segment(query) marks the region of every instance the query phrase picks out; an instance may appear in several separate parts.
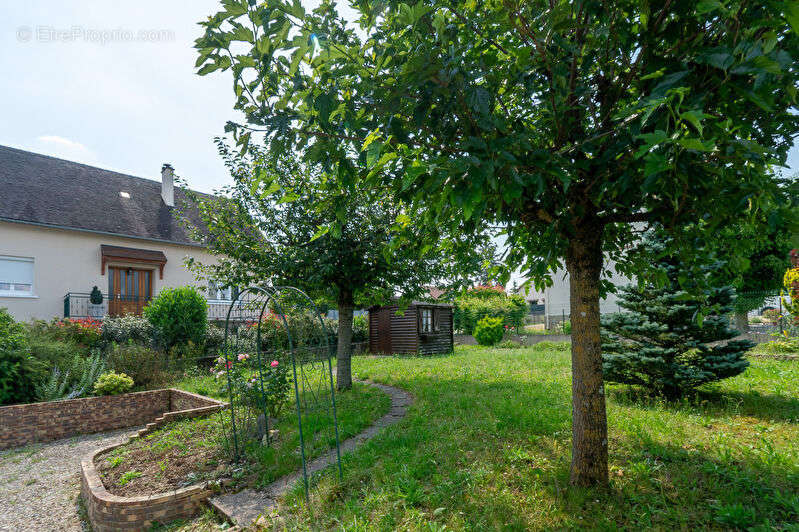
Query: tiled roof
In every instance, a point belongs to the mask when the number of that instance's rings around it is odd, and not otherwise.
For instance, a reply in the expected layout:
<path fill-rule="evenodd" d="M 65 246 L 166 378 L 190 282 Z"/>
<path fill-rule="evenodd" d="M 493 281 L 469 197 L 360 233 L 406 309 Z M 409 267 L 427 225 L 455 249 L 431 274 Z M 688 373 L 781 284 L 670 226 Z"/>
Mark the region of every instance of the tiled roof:
<path fill-rule="evenodd" d="M 196 244 L 174 213 L 175 208 L 167 206 L 161 198 L 161 182 L 124 174 L 0 145 L 0 219 L 4 220 L 115 234 L 131 237 L 187 244 Z M 185 193 L 175 187 L 175 205 L 185 206 Z M 200 226 L 196 210 L 184 208 L 185 214 L 192 219 L 193 225 Z"/>

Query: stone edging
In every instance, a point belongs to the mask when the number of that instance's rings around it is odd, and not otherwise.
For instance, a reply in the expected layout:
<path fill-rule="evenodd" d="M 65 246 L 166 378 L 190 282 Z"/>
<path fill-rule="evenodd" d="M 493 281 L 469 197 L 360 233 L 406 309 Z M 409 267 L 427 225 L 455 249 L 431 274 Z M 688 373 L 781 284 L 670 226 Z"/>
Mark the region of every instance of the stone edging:
<path fill-rule="evenodd" d="M 244 527 L 248 527 L 263 519 L 276 507 L 278 498 L 285 493 L 296 483 L 302 481 L 302 469 L 285 476 L 272 483 L 263 490 L 246 489 L 234 494 L 228 494 L 211 498 L 209 502 L 215 510 L 237 525 Z M 386 393 L 391 399 L 391 407 L 388 413 L 381 417 L 365 430 L 341 443 L 340 448 L 342 454 L 352 451 L 379 433 L 383 428 L 393 425 L 405 417 L 408 408 L 413 402 L 413 396 L 402 389 L 369 381 L 357 381 L 364 384 L 375 387 Z M 309 462 L 307 468 L 308 476 L 336 462 L 336 451 L 333 449 L 325 454 Z"/>
<path fill-rule="evenodd" d="M 144 530 L 155 522 L 166 522 L 195 515 L 200 509 L 203 503 L 212 493 L 207 482 L 196 484 L 167 492 L 147 496 L 129 497 L 116 496 L 107 491 L 95 467 L 95 459 L 100 455 L 144 436 L 170 421 L 203 416 L 226 408 L 226 404 L 206 397 L 179 390 L 170 389 L 170 393 L 180 393 L 188 401 L 195 400 L 216 403 L 209 406 L 166 412 L 126 441 L 99 449 L 81 460 L 81 493 L 86 507 L 89 520 L 95 532 L 102 532 L 120 530 Z"/>

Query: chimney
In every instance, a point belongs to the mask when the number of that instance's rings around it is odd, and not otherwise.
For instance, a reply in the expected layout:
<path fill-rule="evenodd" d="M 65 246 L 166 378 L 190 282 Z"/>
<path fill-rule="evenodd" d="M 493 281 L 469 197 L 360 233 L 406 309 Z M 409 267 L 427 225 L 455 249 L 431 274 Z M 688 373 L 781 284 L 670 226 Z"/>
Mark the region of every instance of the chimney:
<path fill-rule="evenodd" d="M 172 207 L 174 206 L 174 169 L 169 163 L 165 163 L 162 167 L 161 171 L 162 183 L 162 188 L 161 195 L 164 202 L 167 206 Z"/>

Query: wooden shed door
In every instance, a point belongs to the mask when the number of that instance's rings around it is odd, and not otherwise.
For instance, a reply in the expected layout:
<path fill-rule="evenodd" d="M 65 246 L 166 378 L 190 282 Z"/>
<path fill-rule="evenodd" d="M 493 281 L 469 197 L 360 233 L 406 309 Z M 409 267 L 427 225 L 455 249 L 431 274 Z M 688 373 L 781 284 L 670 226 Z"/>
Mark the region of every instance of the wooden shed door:
<path fill-rule="evenodd" d="M 378 351 L 384 353 L 392 354 L 391 335 L 391 310 L 385 308 L 380 310 L 378 317 Z"/>

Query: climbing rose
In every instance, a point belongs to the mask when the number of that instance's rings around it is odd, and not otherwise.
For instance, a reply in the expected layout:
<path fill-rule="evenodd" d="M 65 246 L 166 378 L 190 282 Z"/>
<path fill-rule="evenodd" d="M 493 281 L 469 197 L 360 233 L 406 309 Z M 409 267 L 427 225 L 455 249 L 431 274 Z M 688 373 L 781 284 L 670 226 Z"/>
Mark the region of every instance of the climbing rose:
<path fill-rule="evenodd" d="M 271 367 L 277 367 L 279 364 L 277 360 L 273 360 L 271 363 Z"/>
<path fill-rule="evenodd" d="M 249 355 L 245 353 L 243 353 L 238 355 L 238 360 L 241 361 L 245 360 L 249 358 Z"/>

